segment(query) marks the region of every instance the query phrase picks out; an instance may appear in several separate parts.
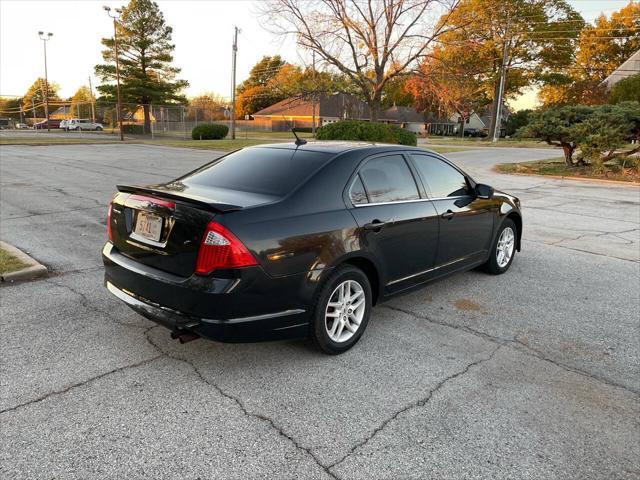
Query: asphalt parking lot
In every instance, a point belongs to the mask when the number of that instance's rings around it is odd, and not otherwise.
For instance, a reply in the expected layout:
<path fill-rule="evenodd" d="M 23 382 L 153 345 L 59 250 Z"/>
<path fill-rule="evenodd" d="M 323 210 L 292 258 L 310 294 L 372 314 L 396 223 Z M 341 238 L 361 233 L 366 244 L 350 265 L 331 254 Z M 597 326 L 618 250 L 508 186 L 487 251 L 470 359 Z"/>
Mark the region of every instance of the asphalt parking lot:
<path fill-rule="evenodd" d="M 138 145 L 0 146 L 0 238 L 24 250 L 49 267 L 51 274 L 44 280 L 0 287 L 1 478 L 172 478 L 191 479 L 234 478 L 445 479 L 474 478 L 589 479 L 636 478 L 640 477 L 640 191 L 639 187 L 497 174 L 490 169 L 495 163 L 559 156 L 555 150 L 512 148 L 471 150 L 447 155 L 481 181 L 520 196 L 523 203 L 525 228 L 523 250 L 507 274 L 495 277 L 476 272 L 463 273 L 378 306 L 360 343 L 348 353 L 333 358 L 316 352 L 307 340 L 229 346 L 200 340 L 182 346 L 169 338 L 168 332 L 137 315 L 108 294 L 102 286 L 101 248 L 105 240 L 106 206 L 116 183 L 150 183 L 168 180 L 212 158 L 212 152 Z"/>

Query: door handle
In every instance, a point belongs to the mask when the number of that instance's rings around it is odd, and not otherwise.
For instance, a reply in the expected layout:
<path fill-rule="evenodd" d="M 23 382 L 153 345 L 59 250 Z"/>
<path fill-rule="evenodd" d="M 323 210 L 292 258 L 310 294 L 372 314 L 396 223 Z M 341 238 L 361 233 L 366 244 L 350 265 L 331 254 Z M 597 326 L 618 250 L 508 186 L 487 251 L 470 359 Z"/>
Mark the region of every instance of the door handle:
<path fill-rule="evenodd" d="M 381 229 L 385 227 L 387 223 L 386 222 L 382 222 L 378 220 L 375 220 L 370 223 L 365 224 L 363 228 L 366 230 L 371 231 L 379 232 Z"/>
<path fill-rule="evenodd" d="M 440 216 L 444 219 L 451 220 L 455 215 L 455 213 L 451 210 L 448 210 Z"/>

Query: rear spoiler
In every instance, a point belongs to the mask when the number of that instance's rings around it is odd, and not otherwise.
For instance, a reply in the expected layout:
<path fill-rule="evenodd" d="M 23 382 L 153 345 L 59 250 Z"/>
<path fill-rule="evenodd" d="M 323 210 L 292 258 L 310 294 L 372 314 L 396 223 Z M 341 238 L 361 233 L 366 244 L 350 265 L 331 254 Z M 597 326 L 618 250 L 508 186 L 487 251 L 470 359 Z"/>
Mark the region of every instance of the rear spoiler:
<path fill-rule="evenodd" d="M 222 213 L 240 210 L 244 207 L 226 203 L 216 202 L 202 197 L 181 192 L 174 192 L 158 188 L 128 185 L 117 185 L 116 187 L 119 192 L 128 193 L 141 193 L 153 195 L 164 198 L 186 202 L 198 206 L 207 210 Z"/>

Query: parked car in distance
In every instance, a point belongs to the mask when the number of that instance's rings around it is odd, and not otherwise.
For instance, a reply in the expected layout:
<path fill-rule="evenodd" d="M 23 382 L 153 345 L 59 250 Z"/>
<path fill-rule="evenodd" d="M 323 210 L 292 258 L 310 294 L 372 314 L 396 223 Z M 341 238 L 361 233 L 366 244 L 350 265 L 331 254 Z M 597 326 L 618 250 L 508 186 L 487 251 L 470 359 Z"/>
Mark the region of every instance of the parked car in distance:
<path fill-rule="evenodd" d="M 94 122 L 88 119 L 70 119 L 65 126 L 68 131 L 102 131 L 103 129 L 102 124 Z"/>
<path fill-rule="evenodd" d="M 15 126 L 16 129 L 27 129 L 30 127 L 25 123 L 16 123 Z"/>
<path fill-rule="evenodd" d="M 477 128 L 465 128 L 464 131 L 464 136 L 467 137 L 483 137 L 485 136 L 481 130 Z"/>
<path fill-rule="evenodd" d="M 67 131 L 68 131 L 68 120 L 64 119 L 60 121 L 60 129 Z"/>
<path fill-rule="evenodd" d="M 61 120 L 59 119 L 49 119 L 47 127 L 47 120 L 44 120 L 35 124 L 34 123 L 34 128 L 37 129 L 59 129 L 60 127 Z"/>
<path fill-rule="evenodd" d="M 477 182 L 439 154 L 414 147 L 357 143 L 325 142 L 306 143 L 303 139 L 293 144 L 276 144 L 246 148 L 226 155 L 168 183 L 145 186 L 120 185 L 109 206 L 107 224 L 108 240 L 102 249 L 106 288 L 138 313 L 170 329 L 173 337 L 185 342 L 200 337 L 227 342 L 241 342 L 309 336 L 322 351 L 335 355 L 351 348 L 364 332 L 374 305 L 394 295 L 454 273 L 479 267 L 494 275 L 507 272 L 521 246 L 522 224 L 519 199 Z"/>

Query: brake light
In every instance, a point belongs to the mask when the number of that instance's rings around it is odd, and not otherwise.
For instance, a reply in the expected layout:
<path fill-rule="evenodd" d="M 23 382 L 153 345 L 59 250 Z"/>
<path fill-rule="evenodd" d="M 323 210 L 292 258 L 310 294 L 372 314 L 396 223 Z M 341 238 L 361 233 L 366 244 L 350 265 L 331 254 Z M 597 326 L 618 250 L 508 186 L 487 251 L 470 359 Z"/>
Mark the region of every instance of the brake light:
<path fill-rule="evenodd" d="M 204 275 L 211 273 L 213 270 L 223 268 L 236 268 L 257 265 L 257 262 L 255 258 L 238 238 L 224 226 L 212 220 L 206 228 L 199 250 L 197 260 L 195 274 Z"/>
<path fill-rule="evenodd" d="M 168 201 L 153 197 L 144 195 L 132 194 L 127 199 L 128 203 L 130 201 L 141 203 L 143 204 L 146 203 L 150 203 L 158 206 L 162 206 L 172 210 L 175 210 L 176 203 L 172 201 Z"/>
<path fill-rule="evenodd" d="M 110 203 L 109 206 L 107 218 L 107 231 L 108 237 L 110 241 L 113 241 L 113 235 L 111 226 L 112 210 L 112 203 Z"/>

